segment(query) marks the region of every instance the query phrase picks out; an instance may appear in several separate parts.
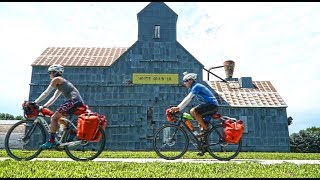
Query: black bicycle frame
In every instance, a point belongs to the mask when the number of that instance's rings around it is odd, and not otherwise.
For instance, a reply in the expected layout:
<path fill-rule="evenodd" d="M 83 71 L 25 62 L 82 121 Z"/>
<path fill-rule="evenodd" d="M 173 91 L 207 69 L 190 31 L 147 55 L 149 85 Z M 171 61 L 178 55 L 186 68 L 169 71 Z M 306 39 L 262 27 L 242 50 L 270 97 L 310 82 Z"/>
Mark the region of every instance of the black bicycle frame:
<path fill-rule="evenodd" d="M 198 139 L 196 135 L 188 128 L 184 120 L 183 119 L 182 115 L 178 118 L 181 119 L 177 122 L 181 122 L 177 124 L 180 128 L 181 127 L 180 123 L 183 125 L 182 129 L 188 132 L 192 135 L 192 138 L 190 139 L 192 144 L 198 149 L 196 150 L 200 150 L 205 148 L 207 147 L 203 144 L 204 142 Z"/>

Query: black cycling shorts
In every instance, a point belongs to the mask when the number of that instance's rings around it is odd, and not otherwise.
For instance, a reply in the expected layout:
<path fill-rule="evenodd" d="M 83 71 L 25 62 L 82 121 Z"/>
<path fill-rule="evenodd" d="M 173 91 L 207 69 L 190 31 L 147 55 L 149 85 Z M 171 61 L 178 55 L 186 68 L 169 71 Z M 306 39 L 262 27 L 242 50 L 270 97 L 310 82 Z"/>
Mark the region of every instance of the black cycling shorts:
<path fill-rule="evenodd" d="M 203 117 L 205 117 L 212 114 L 216 113 L 218 110 L 218 106 L 216 105 L 211 104 L 207 103 L 208 104 L 201 104 L 195 107 L 195 111 Z"/>

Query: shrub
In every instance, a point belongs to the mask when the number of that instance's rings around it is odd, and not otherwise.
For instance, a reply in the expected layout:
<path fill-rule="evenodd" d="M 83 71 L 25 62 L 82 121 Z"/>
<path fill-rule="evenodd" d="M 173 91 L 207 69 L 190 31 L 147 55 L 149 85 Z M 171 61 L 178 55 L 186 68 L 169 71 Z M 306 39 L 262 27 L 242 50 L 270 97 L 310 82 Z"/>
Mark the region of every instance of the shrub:
<path fill-rule="evenodd" d="M 320 128 L 314 127 L 312 127 L 305 130 L 298 131 L 300 132 L 298 133 L 292 133 L 290 136 L 290 144 L 291 152 L 295 152 L 318 153 L 320 152 Z"/>
<path fill-rule="evenodd" d="M 20 115 L 21 116 L 16 116 L 16 117 L 10 114 L 6 113 L 0 113 L 0 120 L 24 120 L 25 118 L 24 117 Z"/>

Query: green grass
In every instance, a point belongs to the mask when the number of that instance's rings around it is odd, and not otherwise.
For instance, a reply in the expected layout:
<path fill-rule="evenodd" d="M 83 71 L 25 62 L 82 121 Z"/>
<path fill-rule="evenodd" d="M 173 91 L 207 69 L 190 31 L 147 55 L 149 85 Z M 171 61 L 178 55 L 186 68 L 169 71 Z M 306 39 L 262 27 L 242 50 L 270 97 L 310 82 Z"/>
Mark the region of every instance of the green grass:
<path fill-rule="evenodd" d="M 320 178 L 320 165 L 316 164 L 303 164 L 299 165 L 291 163 L 271 164 L 263 164 L 256 162 L 246 162 L 240 163 L 232 162 L 205 164 L 207 163 L 187 163 L 175 162 L 171 163 L 161 162 L 137 163 L 131 162 L 105 162 L 91 161 L 87 162 L 67 161 L 63 162 L 55 161 L 41 161 L 37 160 L 29 161 L 17 161 L 10 159 L 0 161 L 0 178 L 90 178 L 100 178 L 104 177 L 111 178 L 185 178 L 275 178 L 288 178 L 292 177 L 299 178 Z M 254 152 L 240 152 L 236 159 L 253 159 L 306 160 L 320 160 L 320 153 L 276 153 Z M 98 158 L 158 158 L 155 152 L 121 151 L 104 151 Z M 68 158 L 64 151 L 57 151 L 45 150 L 37 157 L 63 157 Z M 197 156 L 195 152 L 189 151 L 181 158 L 204 159 L 213 159 L 208 155 L 201 157 Z M 0 157 L 9 157 L 4 150 L 0 150 Z"/>
<path fill-rule="evenodd" d="M 267 165 L 251 162 L 238 164 L 233 162 L 208 164 L 202 163 L 174 163 L 156 162 L 146 163 L 112 162 L 96 162 L 92 161 L 88 162 L 82 162 L 68 161 L 64 162 L 48 161 L 22 161 L 6 160 L 0 162 L 0 177 L 3 178 L 87 178 L 100 178 L 104 177 L 113 178 L 127 178 L 131 177 L 140 178 L 208 178 L 220 177 L 225 178 L 244 178 L 248 177 L 257 178 L 255 177 L 278 178 L 282 177 L 285 178 L 291 177 L 312 178 L 320 177 L 319 165 L 311 164 L 298 165 L 290 163 Z"/>

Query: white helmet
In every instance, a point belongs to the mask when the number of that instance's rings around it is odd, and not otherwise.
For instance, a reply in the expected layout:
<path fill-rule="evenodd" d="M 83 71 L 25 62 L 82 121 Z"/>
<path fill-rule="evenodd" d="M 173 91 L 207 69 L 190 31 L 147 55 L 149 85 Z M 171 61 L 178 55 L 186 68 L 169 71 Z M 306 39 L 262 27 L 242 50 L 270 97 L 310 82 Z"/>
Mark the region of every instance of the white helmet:
<path fill-rule="evenodd" d="M 195 81 L 197 78 L 197 74 L 193 73 L 184 72 L 183 75 L 184 75 L 183 80 L 183 81 L 187 81 L 187 80 L 191 79 Z"/>
<path fill-rule="evenodd" d="M 52 65 L 48 68 L 48 72 L 54 71 L 59 73 L 62 74 L 63 74 L 64 70 L 64 67 L 63 66 L 58 64 L 53 64 L 55 65 Z"/>

